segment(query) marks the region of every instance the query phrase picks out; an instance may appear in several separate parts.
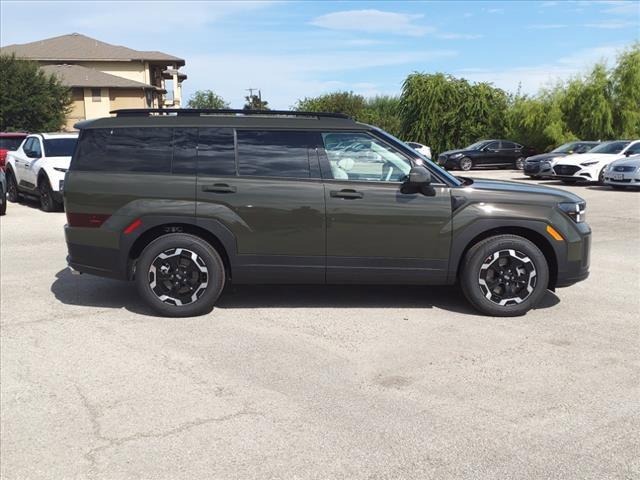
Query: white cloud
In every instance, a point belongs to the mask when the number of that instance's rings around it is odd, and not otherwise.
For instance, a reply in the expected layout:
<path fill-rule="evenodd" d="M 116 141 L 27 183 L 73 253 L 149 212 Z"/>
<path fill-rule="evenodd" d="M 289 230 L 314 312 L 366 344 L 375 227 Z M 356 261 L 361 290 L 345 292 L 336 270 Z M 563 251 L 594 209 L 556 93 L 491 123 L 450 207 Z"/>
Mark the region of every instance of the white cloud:
<path fill-rule="evenodd" d="M 495 86 L 514 93 L 520 87 L 524 93 L 534 94 L 542 87 L 552 84 L 558 80 L 566 80 L 578 74 L 584 73 L 590 67 L 597 62 L 611 60 L 625 46 L 621 45 L 611 45 L 578 51 L 571 55 L 560 58 L 557 62 L 531 66 L 510 68 L 500 70 L 478 69 L 466 69 L 458 70 L 455 74 L 473 81 L 493 83 Z"/>
<path fill-rule="evenodd" d="M 636 17 L 640 16 L 640 5 L 637 1 L 633 0 L 628 0 L 624 1 L 603 1 L 598 3 L 609 6 L 605 9 L 602 11 L 605 13 L 617 15 L 636 15 Z"/>
<path fill-rule="evenodd" d="M 367 69 L 406 65 L 408 69 L 428 69 L 431 61 L 456 55 L 457 52 L 449 50 L 437 50 L 433 51 L 376 53 L 344 52 L 330 52 L 314 54 L 278 55 L 244 55 L 216 54 L 190 56 L 188 64 L 189 80 L 185 85 L 189 90 L 184 93 L 188 96 L 192 91 L 208 88 L 221 95 L 234 106 L 242 106 L 243 100 L 244 88 L 252 87 L 261 88 L 263 97 L 275 108 L 287 108 L 293 105 L 298 98 L 316 95 L 338 89 L 350 89 L 366 95 L 381 93 L 381 86 L 367 81 Z M 337 76 L 352 71 L 358 72 L 358 80 L 353 82 L 323 79 Z M 398 91 L 401 85 L 394 85 L 394 90 Z"/>
<path fill-rule="evenodd" d="M 448 40 L 465 39 L 467 40 L 483 38 L 485 36 L 481 34 L 475 34 L 453 33 L 433 33 L 436 38 Z"/>
<path fill-rule="evenodd" d="M 535 24 L 527 26 L 528 29 L 537 29 L 541 30 L 554 29 L 559 29 L 566 28 L 569 26 L 565 24 Z"/>
<path fill-rule="evenodd" d="M 421 36 L 434 30 L 432 27 L 414 23 L 424 17 L 420 14 L 407 14 L 383 11 L 372 9 L 365 10 L 355 10 L 335 12 L 320 16 L 314 19 L 310 22 L 312 25 L 333 30 L 354 31 L 370 33 L 382 33 L 398 35 L 415 36 Z"/>
<path fill-rule="evenodd" d="M 611 21 L 607 22 L 590 23 L 583 25 L 588 28 L 609 29 L 622 29 L 634 27 L 636 28 L 640 25 L 638 22 L 618 21 Z"/>

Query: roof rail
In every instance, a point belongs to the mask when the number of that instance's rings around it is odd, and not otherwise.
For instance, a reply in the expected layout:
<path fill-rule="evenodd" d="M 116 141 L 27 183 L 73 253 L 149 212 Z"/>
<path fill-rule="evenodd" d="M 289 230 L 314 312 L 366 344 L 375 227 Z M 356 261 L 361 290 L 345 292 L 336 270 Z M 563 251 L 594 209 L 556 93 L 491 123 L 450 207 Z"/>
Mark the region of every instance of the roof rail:
<path fill-rule="evenodd" d="M 294 116 L 324 118 L 336 118 L 352 120 L 351 117 L 341 113 L 319 112 L 292 111 L 280 110 L 254 110 L 232 109 L 205 109 L 173 108 L 141 108 L 139 109 L 121 109 L 110 111 L 110 114 L 115 114 L 119 117 L 138 116 L 148 116 L 151 114 L 176 114 L 179 116 L 220 115 L 244 115 L 249 116 L 253 115 L 274 116 Z"/>

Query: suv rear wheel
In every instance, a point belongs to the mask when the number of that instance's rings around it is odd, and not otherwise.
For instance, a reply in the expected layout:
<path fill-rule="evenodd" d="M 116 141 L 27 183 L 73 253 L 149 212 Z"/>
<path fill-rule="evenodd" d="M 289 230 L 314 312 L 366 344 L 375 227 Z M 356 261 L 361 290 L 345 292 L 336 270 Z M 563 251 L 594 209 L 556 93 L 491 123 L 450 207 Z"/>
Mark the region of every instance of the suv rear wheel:
<path fill-rule="evenodd" d="M 211 311 L 225 284 L 225 269 L 219 254 L 209 243 L 193 235 L 177 233 L 165 235 L 151 242 L 143 251 L 137 263 L 135 281 L 139 293 L 148 305 L 163 316 L 176 317 L 184 317 L 201 315 Z"/>
<path fill-rule="evenodd" d="M 461 275 L 461 283 L 465 295 L 472 305 L 484 314 L 495 316 L 521 316 L 536 306 L 546 293 L 549 277 L 549 268 L 545 257 L 536 245 L 525 238 L 515 235 L 498 235 L 484 240 L 473 246 L 466 254 Z"/>

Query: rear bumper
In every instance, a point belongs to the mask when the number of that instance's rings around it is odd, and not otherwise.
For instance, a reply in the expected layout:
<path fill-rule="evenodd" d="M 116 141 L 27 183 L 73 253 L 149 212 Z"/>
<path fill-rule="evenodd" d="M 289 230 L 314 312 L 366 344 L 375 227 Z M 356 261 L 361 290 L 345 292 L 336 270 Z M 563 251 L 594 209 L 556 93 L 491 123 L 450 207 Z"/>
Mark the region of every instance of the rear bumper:
<path fill-rule="evenodd" d="M 118 239 L 111 239 L 109 233 L 103 229 L 70 227 L 66 224 L 64 228 L 68 252 L 67 264 L 77 272 L 118 279 L 128 279 L 128 265 L 127 258 L 118 247 Z"/>

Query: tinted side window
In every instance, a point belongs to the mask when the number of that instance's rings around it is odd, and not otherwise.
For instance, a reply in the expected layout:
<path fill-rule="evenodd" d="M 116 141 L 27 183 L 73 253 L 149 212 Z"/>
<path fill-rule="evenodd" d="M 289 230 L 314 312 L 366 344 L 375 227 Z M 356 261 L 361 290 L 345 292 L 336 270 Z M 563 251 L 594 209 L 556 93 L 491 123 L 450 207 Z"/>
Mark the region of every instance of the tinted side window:
<path fill-rule="evenodd" d="M 169 173 L 171 169 L 173 128 L 115 128 L 113 129 L 90 129 L 83 131 L 74 157 L 73 168 L 77 170 L 86 170 L 93 171 Z"/>
<path fill-rule="evenodd" d="M 640 143 L 637 143 L 633 145 L 624 153 L 628 153 L 631 155 L 639 154 L 640 152 Z"/>
<path fill-rule="evenodd" d="M 27 153 L 32 149 L 33 141 L 34 140 L 33 137 L 28 137 L 30 138 L 27 138 L 23 147 L 23 151 L 26 153 Z"/>
<path fill-rule="evenodd" d="M 172 174 L 188 174 L 195 175 L 197 166 L 198 128 L 175 128 L 173 132 L 173 141 L 174 147 L 173 151 Z"/>
<path fill-rule="evenodd" d="M 33 138 L 32 146 L 31 147 L 33 154 L 33 158 L 38 158 L 42 157 L 42 150 L 40 140 L 37 138 Z"/>
<path fill-rule="evenodd" d="M 498 142 L 490 142 L 489 144 L 485 145 L 484 149 L 494 150 L 498 150 L 500 147 L 500 143 Z"/>
<path fill-rule="evenodd" d="M 310 178 L 309 149 L 315 149 L 321 142 L 319 133 L 299 131 L 259 131 L 237 130 L 239 174 L 247 176 L 257 176 L 303 178 Z"/>
<path fill-rule="evenodd" d="M 515 149 L 517 145 L 512 142 L 506 141 L 502 141 L 501 144 L 501 148 L 504 149 Z"/>
<path fill-rule="evenodd" d="M 234 142 L 234 136 L 232 128 L 199 128 L 198 151 L 198 173 L 200 174 L 217 176 L 236 175 L 235 153 Z"/>

